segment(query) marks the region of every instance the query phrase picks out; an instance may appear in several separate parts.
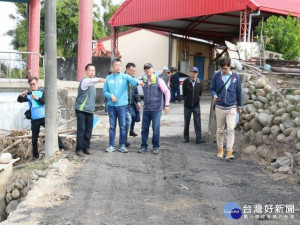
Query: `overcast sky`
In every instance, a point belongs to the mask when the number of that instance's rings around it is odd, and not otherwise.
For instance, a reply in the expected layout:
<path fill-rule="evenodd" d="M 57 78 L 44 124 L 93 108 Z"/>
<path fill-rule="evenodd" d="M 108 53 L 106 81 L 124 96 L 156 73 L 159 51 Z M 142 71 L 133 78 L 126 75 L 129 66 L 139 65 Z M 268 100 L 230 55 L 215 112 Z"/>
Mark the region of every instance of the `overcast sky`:
<path fill-rule="evenodd" d="M 1 0 L 0 5 L 0 19 L 1 23 L 0 30 L 0 51 L 6 51 L 13 50 L 12 46 L 10 46 L 11 38 L 8 36 L 3 35 L 9 30 L 14 28 L 16 26 L 14 22 L 10 19 L 9 18 L 9 14 L 15 14 L 16 12 L 16 8 L 14 3 L 6 2 L 2 2 Z M 123 0 L 113 0 L 113 3 L 118 4 L 119 4 L 125 1 Z M 101 0 L 94 0 L 94 3 L 98 3 L 98 1 L 100 5 Z M 64 0 L 67 1 L 69 0 Z"/>

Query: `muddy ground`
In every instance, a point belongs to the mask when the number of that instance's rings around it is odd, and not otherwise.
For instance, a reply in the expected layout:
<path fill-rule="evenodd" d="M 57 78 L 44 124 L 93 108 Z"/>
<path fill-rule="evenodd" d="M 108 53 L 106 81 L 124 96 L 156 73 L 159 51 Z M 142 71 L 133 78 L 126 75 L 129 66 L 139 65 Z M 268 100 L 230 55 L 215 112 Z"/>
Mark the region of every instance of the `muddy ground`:
<path fill-rule="evenodd" d="M 106 153 L 105 149 L 108 144 L 107 130 L 103 129 L 103 135 L 92 143 L 92 155 L 80 158 L 71 153 L 66 155 L 70 158 L 83 164 L 80 169 L 75 169 L 74 175 L 69 180 L 67 185 L 70 189 L 70 194 L 61 199 L 60 205 L 45 208 L 41 207 L 23 212 L 22 221 L 30 221 L 36 210 L 39 214 L 35 224 L 46 225 L 60 225 L 64 224 L 77 225 L 81 224 L 130 225 L 156 224 L 160 225 L 199 224 L 285 224 L 300 224 L 300 198 L 299 185 L 276 180 L 262 170 L 260 166 L 251 161 L 243 161 L 240 157 L 240 149 L 236 149 L 235 161 L 221 160 L 216 159 L 216 143 L 195 144 L 195 138 L 192 134 L 189 143 L 182 143 L 183 123 L 183 104 L 171 104 L 170 114 L 162 116 L 161 143 L 161 150 L 159 155 L 153 155 L 151 151 L 145 154 L 136 153 L 140 146 L 140 136 L 129 139 L 132 144 L 127 154 L 118 152 Z M 255 217 L 259 214 L 260 219 L 242 218 L 235 220 L 226 218 L 223 213 L 224 207 L 229 202 L 237 202 L 242 209 L 244 205 L 252 205 L 252 213 L 247 215 Z M 264 205 L 280 205 L 293 204 L 295 212 L 293 214 L 295 219 L 290 219 L 291 214 L 281 213 L 282 217 L 288 215 L 287 219 L 262 219 L 261 215 L 276 215 L 273 208 L 273 213 L 264 213 Z M 201 104 L 203 132 L 207 131 L 209 101 L 210 97 L 204 97 Z M 253 206 L 261 203 L 263 207 L 263 213 L 253 213 Z M 101 115 L 102 124 L 107 123 L 108 117 Z M 136 131 L 140 131 L 138 123 Z"/>

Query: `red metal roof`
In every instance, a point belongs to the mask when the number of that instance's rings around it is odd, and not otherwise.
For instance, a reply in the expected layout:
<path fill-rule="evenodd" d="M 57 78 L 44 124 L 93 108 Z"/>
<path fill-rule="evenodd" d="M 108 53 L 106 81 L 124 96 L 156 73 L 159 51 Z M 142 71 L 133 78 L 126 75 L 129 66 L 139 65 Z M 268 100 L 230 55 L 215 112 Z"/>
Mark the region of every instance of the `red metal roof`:
<path fill-rule="evenodd" d="M 187 18 L 206 15 L 210 15 L 244 10 L 249 7 L 254 11 L 259 9 L 262 11 L 283 14 L 288 14 L 290 11 L 293 16 L 300 16 L 300 0 L 284 0 L 280 1 L 272 0 L 183 0 L 126 0 L 111 18 L 109 22 L 111 26 L 118 26 L 129 25 L 159 21 L 163 21 L 171 19 Z"/>
<path fill-rule="evenodd" d="M 292 16 L 300 16 L 300 0 L 211 0 L 126 0 L 109 20 L 109 24 L 114 27 L 119 26 L 128 26 L 156 30 L 214 41 L 217 42 L 223 42 L 225 39 L 232 40 L 239 37 L 240 25 L 240 12 L 249 9 L 253 12 L 260 10 L 260 15 L 253 17 L 252 27 L 256 26 L 262 17 L 267 18 L 274 14 L 282 14 L 287 15 L 290 11 Z"/>

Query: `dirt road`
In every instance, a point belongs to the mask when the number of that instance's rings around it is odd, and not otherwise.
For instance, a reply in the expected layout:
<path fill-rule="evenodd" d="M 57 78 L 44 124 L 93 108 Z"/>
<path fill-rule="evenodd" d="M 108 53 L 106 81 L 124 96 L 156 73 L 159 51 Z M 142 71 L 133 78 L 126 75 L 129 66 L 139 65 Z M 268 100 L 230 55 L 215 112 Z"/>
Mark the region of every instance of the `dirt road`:
<path fill-rule="evenodd" d="M 134 138 L 130 137 L 131 146 L 127 154 L 118 152 L 106 153 L 105 149 L 108 143 L 107 116 L 101 115 L 100 131 L 102 135 L 99 140 L 92 142 L 92 155 L 80 158 L 71 153 L 73 157 L 84 165 L 75 172 L 73 177 L 69 180 L 70 194 L 62 197 L 62 204 L 46 208 L 39 208 L 23 213 L 23 219 L 18 222 L 29 221 L 32 216 L 38 217 L 39 225 L 82 225 L 151 225 L 177 225 L 186 224 L 190 225 L 223 224 L 268 224 L 300 224 L 300 198 L 298 185 L 274 180 L 261 170 L 259 166 L 253 162 L 240 160 L 238 148 L 235 161 L 220 160 L 216 159 L 216 144 L 210 143 L 195 145 L 195 135 L 191 135 L 189 143 L 182 143 L 183 123 L 183 104 L 172 104 L 169 115 L 163 115 L 161 125 L 161 147 L 159 155 L 153 155 L 151 151 L 145 154 L 136 153 L 140 146 L 140 135 Z M 225 217 L 224 212 L 224 206 L 231 201 L 238 204 L 242 213 L 242 217 L 236 220 Z M 210 97 L 204 97 L 201 102 L 202 122 L 203 132 L 207 131 Z M 294 212 L 286 213 L 287 205 L 294 205 Z M 284 210 L 275 214 L 275 209 L 280 209 Z M 263 206 L 260 214 L 258 205 Z M 135 129 L 139 133 L 139 123 Z M 265 213 L 265 207 L 269 209 Z M 251 206 L 251 213 L 248 213 Z M 191 134 L 193 129 L 191 124 Z"/>
<path fill-rule="evenodd" d="M 216 144 L 204 144 L 196 145 L 192 137 L 190 143 L 182 143 L 183 122 L 182 111 L 182 104 L 172 104 L 170 116 L 163 115 L 162 126 L 161 150 L 159 155 L 154 155 L 150 152 L 143 154 L 136 153 L 140 143 L 140 136 L 130 139 L 133 145 L 129 148 L 130 152 L 126 154 L 117 152 L 107 154 L 105 150 L 109 138 L 105 137 L 92 144 L 93 155 L 84 157 L 84 165 L 80 171 L 76 172 L 70 183 L 73 198 L 69 198 L 62 205 L 46 210 L 41 224 L 45 225 L 56 224 L 101 224 L 105 225 L 142 224 L 176 225 L 183 224 L 299 224 L 300 215 L 299 210 L 300 204 L 299 186 L 279 181 L 275 181 L 262 171 L 259 166 L 252 162 L 241 160 L 238 153 L 236 153 L 237 159 L 233 161 L 221 160 L 216 159 Z M 243 214 L 241 218 L 236 220 L 225 218 L 224 213 L 224 206 L 230 202 L 236 202 L 240 207 Z M 207 130 L 209 98 L 203 98 L 202 103 L 202 111 L 203 131 Z M 279 205 L 284 206 L 288 205 L 294 205 L 294 213 L 286 213 L 286 207 L 283 213 L 275 214 L 275 207 Z M 243 210 L 244 205 L 252 207 L 252 211 L 248 216 L 253 218 L 244 218 L 245 214 Z M 262 213 L 254 213 L 254 206 L 262 204 Z M 265 207 L 273 206 L 273 212 L 265 213 Z M 289 218 L 278 218 L 280 214 Z M 296 219 L 290 219 L 291 214 Z M 273 215 L 278 216 L 273 220 Z M 264 220 L 261 216 L 266 215 Z M 268 220 L 267 215 L 271 216 Z"/>

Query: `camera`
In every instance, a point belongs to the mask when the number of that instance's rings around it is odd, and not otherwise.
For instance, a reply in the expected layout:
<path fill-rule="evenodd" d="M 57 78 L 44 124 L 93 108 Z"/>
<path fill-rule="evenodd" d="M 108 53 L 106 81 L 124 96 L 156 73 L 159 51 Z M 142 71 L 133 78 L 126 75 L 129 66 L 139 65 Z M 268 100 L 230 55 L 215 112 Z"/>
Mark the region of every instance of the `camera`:
<path fill-rule="evenodd" d="M 28 91 L 27 94 L 27 95 L 31 95 L 32 93 L 32 91 Z"/>

